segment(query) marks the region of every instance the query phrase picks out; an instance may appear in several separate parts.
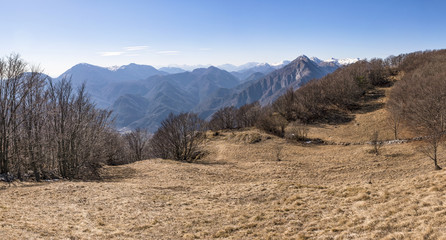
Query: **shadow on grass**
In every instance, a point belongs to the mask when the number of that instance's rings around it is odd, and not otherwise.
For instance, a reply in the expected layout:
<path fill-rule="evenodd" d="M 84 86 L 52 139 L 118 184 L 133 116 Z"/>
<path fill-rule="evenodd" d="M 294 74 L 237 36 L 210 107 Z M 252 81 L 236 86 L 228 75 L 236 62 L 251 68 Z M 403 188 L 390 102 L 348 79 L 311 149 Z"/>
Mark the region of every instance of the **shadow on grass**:
<path fill-rule="evenodd" d="M 121 166 L 116 166 L 107 168 L 102 170 L 100 178 L 98 181 L 109 182 L 116 182 L 120 181 L 124 179 L 128 179 L 134 177 L 137 171 L 134 169 L 128 166 L 123 165 Z"/>
<path fill-rule="evenodd" d="M 223 165 L 221 166 L 226 165 L 230 164 L 229 163 L 224 161 L 218 161 L 207 159 L 202 159 L 204 160 L 199 160 L 192 162 L 191 163 L 191 164 L 204 165 L 211 165 L 209 166 L 216 165 Z"/>
<path fill-rule="evenodd" d="M 384 154 L 385 157 L 391 158 L 404 157 L 408 157 L 414 155 L 413 153 L 394 153 L 390 154 Z"/>
<path fill-rule="evenodd" d="M 351 114 L 337 110 L 330 110 L 325 112 L 324 117 L 320 119 L 321 120 L 315 122 L 315 124 L 322 124 L 337 125 L 346 124 L 354 120 L 355 118 L 355 116 Z"/>
<path fill-rule="evenodd" d="M 26 181 L 22 182 L 18 181 L 15 181 L 9 184 L 7 183 L 1 183 L 0 186 L 0 190 L 5 190 L 11 188 L 17 188 L 15 187 L 21 188 L 25 188 L 38 186 L 42 186 L 50 183 L 57 182 L 59 181 L 48 181 L 34 182 Z"/>
<path fill-rule="evenodd" d="M 383 103 L 369 103 L 365 104 L 359 109 L 353 112 L 356 113 L 361 114 L 373 112 L 381 109 L 384 108 L 385 104 Z"/>

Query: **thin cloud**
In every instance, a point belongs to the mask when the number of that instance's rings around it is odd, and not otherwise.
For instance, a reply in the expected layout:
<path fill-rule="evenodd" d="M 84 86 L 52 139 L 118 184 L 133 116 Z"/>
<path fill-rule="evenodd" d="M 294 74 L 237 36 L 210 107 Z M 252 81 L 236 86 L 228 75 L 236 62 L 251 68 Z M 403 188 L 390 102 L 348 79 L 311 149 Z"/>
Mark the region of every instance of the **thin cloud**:
<path fill-rule="evenodd" d="M 122 48 L 127 51 L 139 51 L 147 49 L 150 46 L 130 46 Z"/>
<path fill-rule="evenodd" d="M 177 55 L 181 52 L 177 51 L 169 50 L 171 51 L 159 51 L 156 53 L 163 55 Z"/>
<path fill-rule="evenodd" d="M 124 54 L 124 52 L 120 52 L 114 51 L 116 52 L 100 52 L 101 57 L 102 56 L 107 56 L 105 57 L 110 56 L 119 56 L 123 54 Z"/>
<path fill-rule="evenodd" d="M 203 51 L 209 51 L 212 49 L 210 48 L 201 48 L 198 50 Z"/>

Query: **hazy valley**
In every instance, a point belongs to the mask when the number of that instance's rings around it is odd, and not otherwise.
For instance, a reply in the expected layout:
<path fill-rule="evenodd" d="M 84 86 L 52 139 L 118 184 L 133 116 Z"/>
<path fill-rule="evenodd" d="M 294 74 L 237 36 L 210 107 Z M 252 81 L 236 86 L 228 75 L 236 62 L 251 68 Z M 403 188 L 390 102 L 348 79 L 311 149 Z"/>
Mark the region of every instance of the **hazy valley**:
<path fill-rule="evenodd" d="M 270 65 L 266 63 L 249 63 L 239 66 L 227 64 L 216 67 L 199 68 L 189 71 L 174 67 L 165 67 L 158 70 L 153 67 L 146 65 L 131 64 L 119 67 L 105 68 L 87 64 L 79 64 L 69 69 L 56 79 L 69 78 L 75 87 L 79 87 L 82 83 L 86 83 L 86 88 L 92 99 L 98 107 L 112 110 L 116 118 L 116 124 L 117 128 L 133 129 L 138 128 L 146 128 L 155 133 L 161 121 L 167 117 L 169 113 L 194 112 L 206 119 L 219 109 L 228 106 L 234 106 L 238 107 L 258 101 L 263 106 L 271 103 L 290 88 L 296 89 L 312 79 L 320 78 L 333 71 L 344 64 L 354 62 L 359 59 L 349 59 L 343 60 L 331 59 L 327 61 L 323 61 L 317 58 L 309 58 L 302 56 L 292 61 L 284 61 L 280 64 Z M 194 67 L 182 66 L 189 69 Z"/>

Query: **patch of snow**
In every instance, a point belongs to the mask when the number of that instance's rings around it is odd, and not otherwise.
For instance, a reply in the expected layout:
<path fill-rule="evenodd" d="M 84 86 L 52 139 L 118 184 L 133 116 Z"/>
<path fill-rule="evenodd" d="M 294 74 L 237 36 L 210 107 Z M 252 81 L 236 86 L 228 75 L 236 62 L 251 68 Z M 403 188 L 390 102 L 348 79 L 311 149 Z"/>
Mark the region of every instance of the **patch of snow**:
<path fill-rule="evenodd" d="M 311 57 L 310 60 L 312 60 L 314 62 L 318 64 L 322 62 L 324 62 L 324 61 L 316 57 Z"/>
<path fill-rule="evenodd" d="M 115 66 L 107 67 L 108 70 L 112 71 L 116 71 L 121 67 L 116 65 Z"/>
<path fill-rule="evenodd" d="M 360 60 L 359 58 L 348 58 L 342 59 L 330 58 L 332 59 L 328 59 L 322 62 L 333 62 L 337 64 L 343 66 L 341 65 L 346 65 L 354 63 Z"/>
<path fill-rule="evenodd" d="M 345 65 L 352 64 L 360 60 L 359 58 L 346 58 L 344 59 L 339 59 L 338 62 L 340 65 Z"/>
<path fill-rule="evenodd" d="M 290 63 L 290 61 L 288 60 L 284 60 L 282 61 L 277 63 L 269 64 L 274 67 L 279 67 L 284 66 Z"/>

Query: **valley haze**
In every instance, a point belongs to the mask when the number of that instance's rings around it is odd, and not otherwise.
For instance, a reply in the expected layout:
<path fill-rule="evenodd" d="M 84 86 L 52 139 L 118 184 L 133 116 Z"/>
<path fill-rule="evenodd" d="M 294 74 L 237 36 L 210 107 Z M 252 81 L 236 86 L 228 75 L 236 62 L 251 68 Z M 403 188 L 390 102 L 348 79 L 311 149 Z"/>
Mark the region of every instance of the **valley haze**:
<path fill-rule="evenodd" d="M 215 67 L 211 66 L 196 68 L 191 71 L 185 71 L 196 66 L 166 67 L 157 69 L 148 65 L 140 65 L 132 63 L 127 65 L 110 67 L 100 67 L 85 63 L 77 64 L 55 79 L 69 78 L 76 88 L 85 83 L 87 91 L 98 107 L 113 110 L 117 128 L 128 130 L 138 128 L 145 128 L 154 133 L 159 125 L 170 113 L 195 112 L 204 119 L 208 118 L 220 108 L 230 106 L 238 107 L 258 101 L 263 105 L 271 103 L 289 88 L 296 89 L 310 80 L 319 78 L 334 71 L 339 67 L 356 62 L 357 58 L 322 60 L 316 57 L 309 58 L 304 55 L 292 61 L 285 60 L 275 64 L 252 62 L 238 66 L 227 64 Z M 275 79 L 270 83 L 268 78 Z"/>
<path fill-rule="evenodd" d="M 325 239 L 403 240 L 408 239 L 446 239 L 446 16 L 446 0 L 377 0 L 373 1 L 333 0 L 304 1 L 298 0 L 0 0 L 2 21 L 0 34 L 0 240 L 33 239 L 229 239 L 289 240 Z"/>

